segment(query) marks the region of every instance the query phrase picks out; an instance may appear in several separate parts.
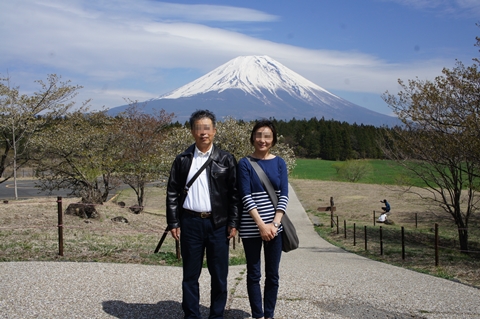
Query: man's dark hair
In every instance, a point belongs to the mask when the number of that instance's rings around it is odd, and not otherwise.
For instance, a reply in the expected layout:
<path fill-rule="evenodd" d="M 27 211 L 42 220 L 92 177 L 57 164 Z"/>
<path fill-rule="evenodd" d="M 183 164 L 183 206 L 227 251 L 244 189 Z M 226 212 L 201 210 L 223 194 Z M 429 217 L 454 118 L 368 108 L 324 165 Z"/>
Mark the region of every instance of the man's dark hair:
<path fill-rule="evenodd" d="M 193 113 L 192 114 L 189 121 L 190 127 L 192 129 L 193 129 L 194 123 L 199 120 L 203 118 L 207 118 L 211 119 L 214 128 L 215 126 L 216 128 L 216 116 L 211 111 L 207 110 L 198 110 Z"/>
<path fill-rule="evenodd" d="M 254 136 L 256 131 L 261 128 L 264 127 L 269 127 L 271 130 L 273 134 L 273 138 L 272 147 L 277 143 L 277 132 L 275 127 L 272 121 L 268 120 L 264 119 L 266 120 L 261 120 L 257 121 L 255 125 L 252 130 L 250 138 L 250 142 L 253 146 L 255 138 Z"/>

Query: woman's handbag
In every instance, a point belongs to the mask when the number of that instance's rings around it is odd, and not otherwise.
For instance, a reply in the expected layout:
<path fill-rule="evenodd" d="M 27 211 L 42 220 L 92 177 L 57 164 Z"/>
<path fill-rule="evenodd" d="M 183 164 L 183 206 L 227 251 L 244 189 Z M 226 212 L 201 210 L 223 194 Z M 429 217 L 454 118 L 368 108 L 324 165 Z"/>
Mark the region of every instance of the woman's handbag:
<path fill-rule="evenodd" d="M 296 230 L 293 224 L 285 212 L 282 218 L 281 223 L 283 227 L 282 236 L 282 251 L 287 252 L 297 249 L 299 245 L 299 240 L 297 235 Z M 275 209 L 277 207 L 278 201 L 277 196 L 269 179 L 261 167 L 250 157 L 246 157 L 249 161 L 259 177 L 264 187 L 269 195 Z"/>
<path fill-rule="evenodd" d="M 283 227 L 282 238 L 282 250 L 285 252 L 289 252 L 289 251 L 297 249 L 299 245 L 299 240 L 297 235 L 296 230 L 293 224 L 286 213 L 285 213 L 282 218 L 281 222 Z"/>

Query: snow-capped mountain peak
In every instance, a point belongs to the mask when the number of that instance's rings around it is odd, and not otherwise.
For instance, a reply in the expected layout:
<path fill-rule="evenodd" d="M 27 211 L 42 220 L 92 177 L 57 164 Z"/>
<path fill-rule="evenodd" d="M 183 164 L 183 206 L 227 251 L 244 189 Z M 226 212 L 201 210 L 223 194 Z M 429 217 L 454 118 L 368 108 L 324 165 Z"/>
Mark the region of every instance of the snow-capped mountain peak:
<path fill-rule="evenodd" d="M 151 114 L 161 109 L 175 114 L 179 121 L 187 121 L 194 110 L 203 109 L 208 109 L 216 114 L 218 118 L 232 117 L 241 120 L 252 120 L 262 118 L 290 119 L 295 118 L 300 119 L 321 118 L 358 123 L 378 125 L 397 125 L 398 119 L 372 111 L 363 107 L 356 105 L 329 92 L 281 64 L 268 56 L 240 56 L 222 65 L 203 76 L 169 93 L 148 101 L 144 111 Z M 109 110 L 110 114 L 114 115 L 126 109 L 129 105 L 125 105 Z"/>
<path fill-rule="evenodd" d="M 319 98 L 318 93 L 328 94 L 334 97 L 334 95 L 289 69 L 277 61 L 267 56 L 241 56 L 227 62 L 205 75 L 171 92 L 159 97 L 161 99 L 174 99 L 195 96 L 193 95 L 215 92 L 219 93 L 229 89 L 239 89 L 261 100 L 266 100 L 265 91 L 278 98 L 277 93 L 279 90 L 288 92 L 293 97 L 306 100 L 314 100 Z"/>

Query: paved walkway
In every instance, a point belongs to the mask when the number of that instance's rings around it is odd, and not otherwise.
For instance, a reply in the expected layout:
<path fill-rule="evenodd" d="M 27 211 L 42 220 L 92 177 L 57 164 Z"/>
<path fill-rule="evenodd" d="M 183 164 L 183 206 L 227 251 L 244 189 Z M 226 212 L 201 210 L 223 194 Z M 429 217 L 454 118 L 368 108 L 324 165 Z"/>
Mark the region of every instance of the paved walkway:
<path fill-rule="evenodd" d="M 457 283 L 374 261 L 349 253 L 329 244 L 318 236 L 292 189 L 290 188 L 289 214 L 297 229 L 301 244 L 300 249 L 282 255 L 279 299 L 276 312 L 276 319 L 309 318 L 480 318 L 480 290 Z M 129 264 L 75 263 L 49 262 L 14 262 L 0 264 L 0 318 L 152 318 L 173 319 L 182 318 L 181 301 L 181 268 Z M 230 296 L 226 318 L 242 319 L 250 317 L 245 278 L 245 266 L 234 266 L 230 268 L 229 281 Z M 201 307 L 205 319 L 208 315 L 209 295 L 209 277 L 206 268 L 201 277 Z"/>

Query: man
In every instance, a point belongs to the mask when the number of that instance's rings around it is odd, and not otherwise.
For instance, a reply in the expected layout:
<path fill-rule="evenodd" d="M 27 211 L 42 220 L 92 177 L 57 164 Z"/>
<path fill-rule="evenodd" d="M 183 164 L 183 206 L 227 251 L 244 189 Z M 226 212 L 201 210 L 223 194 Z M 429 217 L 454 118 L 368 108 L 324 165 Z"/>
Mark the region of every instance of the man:
<path fill-rule="evenodd" d="M 183 294 L 182 307 L 185 314 L 184 318 L 201 318 L 199 307 L 199 277 L 201 272 L 204 253 L 206 251 L 208 269 L 211 276 L 211 301 L 209 318 L 223 318 L 227 297 L 227 281 L 229 257 L 229 239 L 235 237 L 239 222 L 239 201 L 236 182 L 236 161 L 233 155 L 216 147 L 213 143 L 216 132 L 216 122 L 215 115 L 206 109 L 192 113 L 190 120 L 191 133 L 195 140 L 195 144 L 191 145 L 187 150 L 177 156 L 173 162 L 167 187 L 167 197 L 166 201 L 167 221 L 172 235 L 176 240 L 180 239 L 183 262 L 183 273 L 182 288 Z M 189 188 L 187 184 L 209 159 L 210 156 L 211 160 Z"/>
<path fill-rule="evenodd" d="M 389 213 L 391 208 L 389 203 L 388 203 L 386 199 L 382 200 L 384 201 L 380 201 L 380 202 L 385 204 L 384 208 L 383 206 L 382 209 L 384 212 L 385 213 Z"/>
<path fill-rule="evenodd" d="M 377 221 L 379 223 L 385 223 L 387 219 L 387 216 L 385 212 L 382 212 Z"/>

